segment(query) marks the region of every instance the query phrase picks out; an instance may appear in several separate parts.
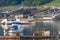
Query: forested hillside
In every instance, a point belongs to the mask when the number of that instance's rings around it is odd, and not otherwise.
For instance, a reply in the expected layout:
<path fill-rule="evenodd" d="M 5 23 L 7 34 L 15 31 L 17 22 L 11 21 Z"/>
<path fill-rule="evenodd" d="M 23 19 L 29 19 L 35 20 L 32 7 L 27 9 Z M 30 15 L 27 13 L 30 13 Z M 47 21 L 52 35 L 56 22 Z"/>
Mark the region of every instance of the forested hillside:
<path fill-rule="evenodd" d="M 0 0 L 0 6 L 4 6 L 13 5 L 17 5 L 22 3 L 22 1 L 23 1 L 24 5 L 29 6 L 38 6 L 51 2 L 53 0 L 4 0 Z"/>
<path fill-rule="evenodd" d="M 8 9 L 8 10 L 15 9 L 19 8 L 23 2 L 23 5 L 28 7 L 32 6 L 36 6 L 41 7 L 42 5 L 45 6 L 60 6 L 60 0 L 0 0 L 0 8 L 1 10 Z"/>
<path fill-rule="evenodd" d="M 21 4 L 21 0 L 0 0 L 0 6 L 4 6 L 13 5 Z"/>
<path fill-rule="evenodd" d="M 24 3 L 26 6 L 41 6 L 42 5 L 50 2 L 54 0 L 25 0 Z"/>

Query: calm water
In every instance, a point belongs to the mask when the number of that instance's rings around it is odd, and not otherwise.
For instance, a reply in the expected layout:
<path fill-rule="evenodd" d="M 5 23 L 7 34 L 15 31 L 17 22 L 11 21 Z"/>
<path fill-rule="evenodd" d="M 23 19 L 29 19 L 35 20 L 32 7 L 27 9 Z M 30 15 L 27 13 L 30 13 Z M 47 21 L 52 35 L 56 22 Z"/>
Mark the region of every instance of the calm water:
<path fill-rule="evenodd" d="M 60 21 L 58 21 L 54 20 L 56 21 L 51 20 L 53 21 L 48 21 L 38 22 L 34 23 L 37 25 L 34 26 L 30 25 L 27 27 L 25 27 L 23 31 L 24 35 L 34 35 L 32 34 L 36 31 L 41 31 L 39 32 L 43 31 L 41 30 L 45 28 L 50 31 L 51 31 L 51 35 L 56 36 L 57 35 L 59 30 L 60 30 Z M 40 34 L 41 34 L 42 33 L 40 33 Z"/>
<path fill-rule="evenodd" d="M 36 31 L 40 31 L 40 35 L 43 28 L 44 29 L 45 28 L 51 32 L 50 35 L 55 36 L 59 35 L 58 34 L 58 31 L 60 31 L 60 21 L 54 20 L 50 20 L 52 21 L 46 21 L 38 22 L 34 23 L 37 25 L 33 26 L 31 25 L 23 29 L 25 30 L 23 31 L 24 35 L 34 35 L 32 34 Z M 54 40 L 58 40 L 56 37 L 55 39 L 51 39 Z"/>
<path fill-rule="evenodd" d="M 37 25 L 34 26 L 30 25 L 26 27 L 22 27 L 24 28 L 22 34 L 23 32 L 23 34 L 28 36 L 29 35 L 34 35 L 32 34 L 36 31 L 40 31 L 41 33 L 42 29 L 46 28 L 47 30 L 51 31 L 51 35 L 57 36 L 58 32 L 60 29 L 60 21 L 54 20 L 55 21 L 52 20 L 50 21 L 46 21 L 38 22 L 34 23 Z M 3 30 L 1 26 L 0 29 L 0 36 L 3 36 Z"/>

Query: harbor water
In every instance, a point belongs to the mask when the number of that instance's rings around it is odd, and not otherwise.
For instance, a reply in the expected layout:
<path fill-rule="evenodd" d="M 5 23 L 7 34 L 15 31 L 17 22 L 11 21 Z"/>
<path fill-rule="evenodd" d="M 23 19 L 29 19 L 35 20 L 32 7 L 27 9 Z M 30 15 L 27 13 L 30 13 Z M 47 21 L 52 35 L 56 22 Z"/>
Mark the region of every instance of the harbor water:
<path fill-rule="evenodd" d="M 30 25 L 27 27 L 25 27 L 23 31 L 24 35 L 29 35 L 33 36 L 33 34 L 35 31 L 39 31 L 41 35 L 41 33 L 42 31 L 45 27 L 47 31 L 50 31 L 50 35 L 57 36 L 59 31 L 60 31 L 60 21 L 55 20 L 51 20 L 49 21 L 43 21 L 37 22 L 36 21 L 35 26 Z"/>
<path fill-rule="evenodd" d="M 41 31 L 45 28 L 46 28 L 46 30 L 50 31 L 50 35 L 57 36 L 60 30 L 60 21 L 54 20 L 48 20 L 50 21 L 45 21 L 35 22 L 35 23 L 34 27 L 33 25 L 29 25 L 21 28 L 24 28 L 22 32 L 23 34 L 23 36 L 30 36 L 28 35 L 33 36 L 33 34 L 35 31 L 39 31 L 41 35 Z M 4 28 L 0 27 L 0 36 L 3 36 L 3 29 Z"/>

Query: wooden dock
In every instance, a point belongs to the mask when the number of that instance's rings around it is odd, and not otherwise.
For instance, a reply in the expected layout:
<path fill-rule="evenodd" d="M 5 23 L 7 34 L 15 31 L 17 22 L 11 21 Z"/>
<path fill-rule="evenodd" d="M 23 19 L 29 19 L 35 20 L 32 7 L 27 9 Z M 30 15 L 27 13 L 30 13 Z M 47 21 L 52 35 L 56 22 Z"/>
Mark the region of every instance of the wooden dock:
<path fill-rule="evenodd" d="M 35 36 L 37 37 L 29 36 L 20 36 L 22 37 L 18 36 L 20 37 L 16 36 L 15 37 L 9 36 L 0 36 L 0 40 L 25 40 L 23 39 L 29 40 L 27 39 L 32 40 L 39 39 L 37 40 L 45 39 L 43 40 L 48 39 L 52 39 L 57 38 L 56 36 L 48 36 L 44 37 L 40 36 L 39 37 Z M 58 37 L 58 39 L 60 39 L 60 37 Z"/>
<path fill-rule="evenodd" d="M 20 40 L 20 37 L 19 37 L 15 36 L 17 37 L 7 36 L 0 36 L 0 40 Z"/>

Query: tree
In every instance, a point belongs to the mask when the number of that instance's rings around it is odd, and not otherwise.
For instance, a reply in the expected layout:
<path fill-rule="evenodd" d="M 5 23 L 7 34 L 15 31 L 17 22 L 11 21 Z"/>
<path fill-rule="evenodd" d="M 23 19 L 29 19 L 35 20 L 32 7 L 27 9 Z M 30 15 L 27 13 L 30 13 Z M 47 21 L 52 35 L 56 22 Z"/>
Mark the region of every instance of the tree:
<path fill-rule="evenodd" d="M 25 0 L 24 3 L 26 6 L 39 6 L 50 2 L 54 0 Z"/>
<path fill-rule="evenodd" d="M 23 0 L 24 5 L 29 6 L 39 6 L 50 2 L 54 0 Z M 22 3 L 22 0 L 0 0 L 0 6 L 6 6 L 13 5 L 17 5 Z"/>
<path fill-rule="evenodd" d="M 23 0 L 0 0 L 0 6 L 5 6 L 14 5 L 21 4 L 21 1 Z"/>

